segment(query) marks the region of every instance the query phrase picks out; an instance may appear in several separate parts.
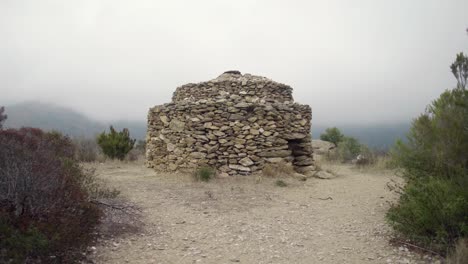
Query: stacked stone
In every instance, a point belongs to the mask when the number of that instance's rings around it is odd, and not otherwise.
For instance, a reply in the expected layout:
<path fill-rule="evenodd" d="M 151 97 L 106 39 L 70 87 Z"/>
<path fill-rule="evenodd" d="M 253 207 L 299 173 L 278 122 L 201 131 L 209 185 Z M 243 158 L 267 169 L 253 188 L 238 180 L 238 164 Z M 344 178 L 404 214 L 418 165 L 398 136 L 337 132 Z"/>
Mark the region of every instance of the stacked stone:
<path fill-rule="evenodd" d="M 276 83 L 262 77 L 232 73 L 227 73 L 214 80 L 204 83 L 183 86 L 177 90 L 172 103 L 151 108 L 148 115 L 147 156 L 147 165 L 158 170 L 166 171 L 189 170 L 205 165 L 217 168 L 221 172 L 231 175 L 240 174 L 248 174 L 262 170 L 266 163 L 284 161 L 293 163 L 298 172 L 303 173 L 314 171 L 310 133 L 311 123 L 311 110 L 309 106 L 292 103 L 292 89 L 288 86 Z M 264 89 L 274 93 L 267 95 Z"/>
<path fill-rule="evenodd" d="M 259 76 L 255 76 L 248 74 L 243 75 L 239 74 L 234 74 L 224 73 L 217 78 L 211 81 L 194 84 L 187 84 L 177 88 L 172 99 L 173 102 L 188 101 L 195 101 L 210 98 L 215 98 L 220 99 L 236 95 L 235 100 L 244 100 L 248 102 L 293 102 L 292 91 L 292 87 L 279 83 L 275 82 L 267 78 Z"/>

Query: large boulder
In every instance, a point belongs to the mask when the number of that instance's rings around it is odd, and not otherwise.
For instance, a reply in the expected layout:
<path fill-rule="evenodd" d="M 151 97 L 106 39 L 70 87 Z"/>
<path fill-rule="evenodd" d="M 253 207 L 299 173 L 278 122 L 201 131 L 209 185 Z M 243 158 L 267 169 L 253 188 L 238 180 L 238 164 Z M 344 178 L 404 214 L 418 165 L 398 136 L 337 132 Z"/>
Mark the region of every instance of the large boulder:
<path fill-rule="evenodd" d="M 312 146 L 314 153 L 320 155 L 324 155 L 329 154 L 330 150 L 332 150 L 336 148 L 336 147 L 333 143 L 326 141 L 314 139 L 313 141 L 312 139 Z"/>

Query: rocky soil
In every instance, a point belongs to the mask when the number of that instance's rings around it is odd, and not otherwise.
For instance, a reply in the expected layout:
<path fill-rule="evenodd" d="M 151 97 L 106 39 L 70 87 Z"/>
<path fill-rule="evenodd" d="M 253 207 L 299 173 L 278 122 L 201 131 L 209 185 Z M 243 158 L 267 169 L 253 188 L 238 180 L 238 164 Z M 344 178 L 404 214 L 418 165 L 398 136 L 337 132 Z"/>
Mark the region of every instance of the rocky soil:
<path fill-rule="evenodd" d="M 388 181 L 402 181 L 391 173 L 365 173 L 343 166 L 331 168 L 339 176 L 333 179 L 309 179 L 303 182 L 293 178 L 283 178 L 288 187 L 275 186 L 276 179 L 257 176 L 242 176 L 217 179 L 208 183 L 194 182 L 189 175 L 175 174 L 158 174 L 140 164 L 106 163 L 97 165 L 99 176 L 122 191 L 122 197 L 139 206 L 141 211 L 136 221 L 133 215 L 127 223 L 106 221 L 101 229 L 109 233 L 88 250 L 90 258 L 97 263 L 432 263 L 437 261 L 410 251 L 406 247 L 389 245 L 390 230 L 383 217 L 390 203 L 398 197 L 386 188 Z"/>

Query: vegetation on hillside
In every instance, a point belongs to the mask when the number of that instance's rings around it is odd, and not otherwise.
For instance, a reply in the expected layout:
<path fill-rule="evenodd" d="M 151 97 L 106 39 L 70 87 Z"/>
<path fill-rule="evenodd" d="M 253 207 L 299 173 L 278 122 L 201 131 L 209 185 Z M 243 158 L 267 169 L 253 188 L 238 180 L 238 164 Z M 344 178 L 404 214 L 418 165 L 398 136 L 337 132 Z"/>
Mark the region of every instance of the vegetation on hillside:
<path fill-rule="evenodd" d="M 466 88 L 466 80 L 468 76 L 468 58 L 461 53 L 457 55 L 457 59 L 451 68 L 458 82 L 457 87 L 452 90 L 448 90 L 441 94 L 439 98 L 432 102 L 421 116 L 414 120 L 406 143 L 399 141 L 392 152 L 394 160 L 402 169 L 407 182 L 402 195 L 398 203 L 392 206 L 387 215 L 389 222 L 397 231 L 418 244 L 444 254 L 461 238 L 466 238 L 468 234 L 468 94 Z"/>

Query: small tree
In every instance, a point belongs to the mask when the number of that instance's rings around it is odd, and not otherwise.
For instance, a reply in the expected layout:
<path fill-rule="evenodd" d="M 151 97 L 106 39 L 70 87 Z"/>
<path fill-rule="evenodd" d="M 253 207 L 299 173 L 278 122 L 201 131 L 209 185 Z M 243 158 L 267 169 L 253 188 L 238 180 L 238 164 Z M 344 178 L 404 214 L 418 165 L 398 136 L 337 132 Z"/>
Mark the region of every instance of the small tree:
<path fill-rule="evenodd" d="M 105 131 L 98 136 L 97 141 L 102 150 L 105 155 L 112 159 L 116 159 L 123 160 L 125 157 L 133 148 L 136 140 L 130 138 L 130 134 L 128 129 L 124 128 L 121 132 L 117 132 L 111 125 L 110 128 L 110 132 L 107 134 Z"/>
<path fill-rule="evenodd" d="M 3 126 L 3 122 L 7 119 L 7 115 L 4 114 L 5 109 L 2 105 L 2 107 L 0 107 L 0 128 L 1 130 Z"/>
<path fill-rule="evenodd" d="M 455 62 L 450 66 L 451 70 L 453 74 L 457 80 L 457 87 L 462 89 L 466 89 L 467 82 L 468 76 L 468 57 L 463 54 L 463 52 L 462 52 L 458 54 L 457 54 Z"/>
<path fill-rule="evenodd" d="M 327 141 L 335 144 L 335 146 L 338 146 L 338 143 L 344 140 L 344 136 L 338 128 L 334 127 L 332 128 L 327 128 L 325 132 L 326 133 L 321 134 L 320 137 L 321 140 Z"/>

